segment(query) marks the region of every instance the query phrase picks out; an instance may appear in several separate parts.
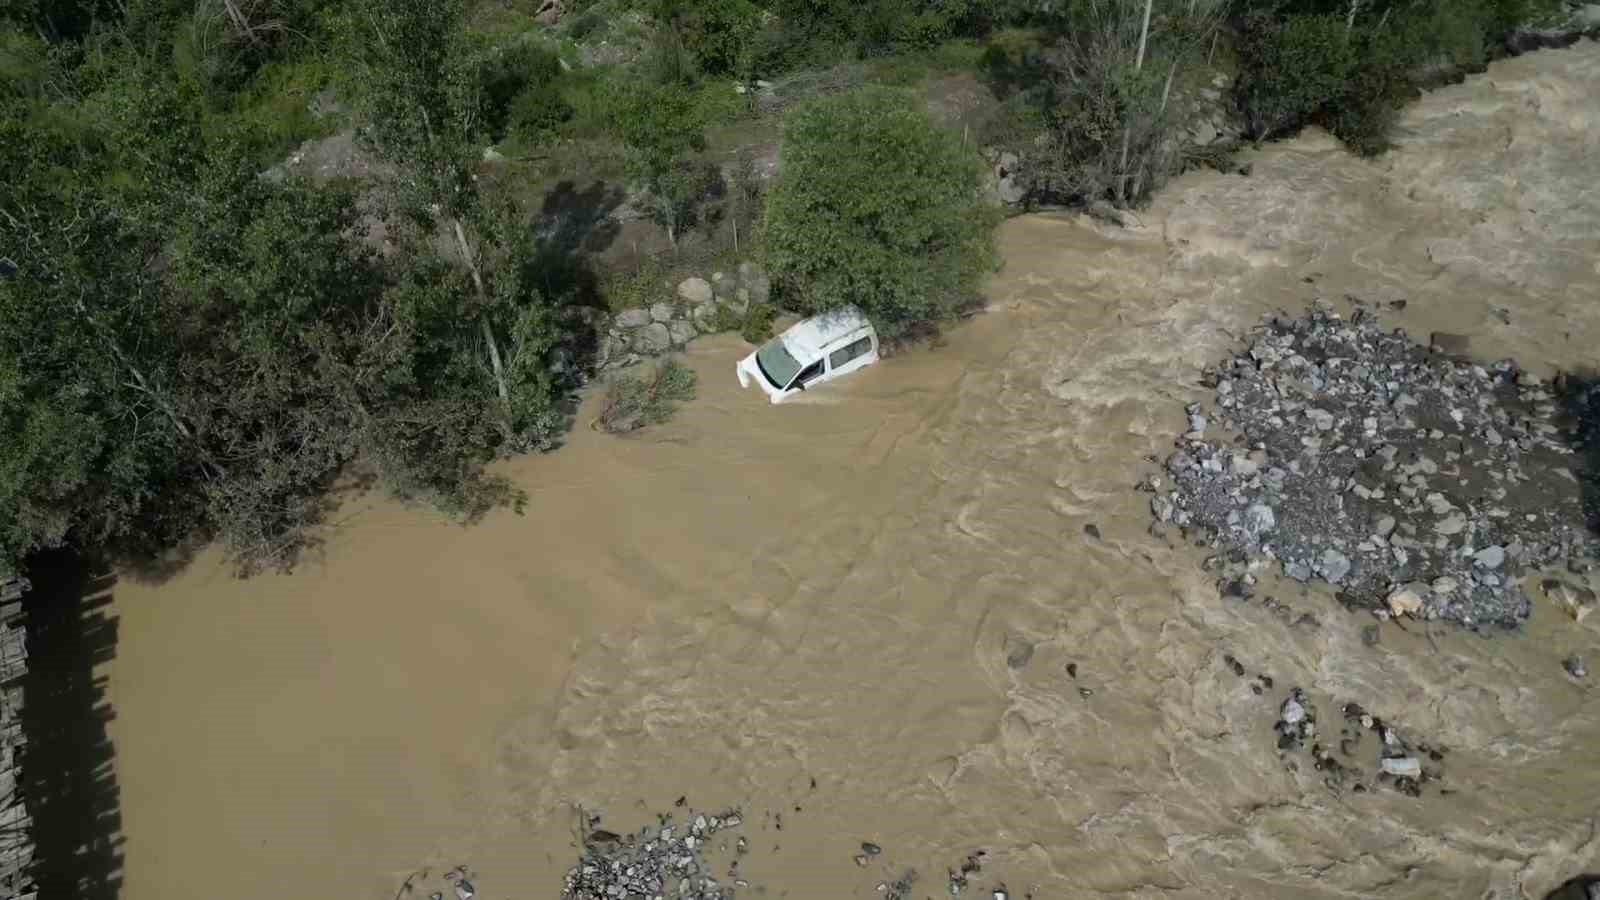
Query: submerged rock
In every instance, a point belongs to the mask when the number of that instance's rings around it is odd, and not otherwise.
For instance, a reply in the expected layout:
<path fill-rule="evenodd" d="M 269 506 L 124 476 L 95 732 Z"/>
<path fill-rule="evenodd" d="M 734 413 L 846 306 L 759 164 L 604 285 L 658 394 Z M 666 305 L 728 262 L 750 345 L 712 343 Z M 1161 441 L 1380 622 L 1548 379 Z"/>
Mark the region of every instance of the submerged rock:
<path fill-rule="evenodd" d="M 1544 579 L 1539 586 L 1547 598 L 1561 608 L 1577 622 L 1581 622 L 1596 607 L 1596 595 L 1592 590 L 1555 579 Z"/>
<path fill-rule="evenodd" d="M 1413 757 L 1399 757 L 1397 758 L 1385 758 L 1380 761 L 1380 770 L 1387 774 L 1399 777 L 1418 778 L 1422 773 L 1421 761 Z"/>

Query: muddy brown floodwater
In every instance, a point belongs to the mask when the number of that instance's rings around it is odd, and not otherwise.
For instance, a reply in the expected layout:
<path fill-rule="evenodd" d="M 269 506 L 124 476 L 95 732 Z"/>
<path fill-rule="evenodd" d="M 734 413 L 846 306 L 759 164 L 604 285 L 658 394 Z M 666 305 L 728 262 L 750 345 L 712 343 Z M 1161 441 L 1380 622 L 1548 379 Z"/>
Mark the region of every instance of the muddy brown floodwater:
<path fill-rule="evenodd" d="M 1413 332 L 1463 331 L 1483 359 L 1513 356 L 1538 373 L 1595 363 L 1600 327 L 1600 44 L 1504 61 L 1407 109 L 1397 150 L 1375 163 L 1356 160 L 1319 132 L 1261 150 L 1249 177 L 1195 172 L 1170 185 L 1135 230 L 1109 231 L 1076 218 L 1024 217 L 1005 224 L 991 307 L 934 348 L 915 350 L 780 408 L 738 388 L 731 369 L 744 348 L 733 336 L 698 341 L 686 357 L 701 375 L 701 395 L 671 423 L 626 440 L 579 429 L 562 451 L 505 467 L 530 492 L 529 510 L 463 529 L 377 499 L 346 508 L 323 555 L 291 576 L 233 580 L 209 553 L 167 583 L 118 585 L 121 645 L 107 667 L 126 844 L 124 898 L 390 898 L 411 869 L 471 863 L 482 899 L 553 898 L 572 861 L 570 804 L 603 812 L 607 828 L 637 828 L 684 794 L 698 808 L 744 807 L 753 846 L 743 873 L 773 897 L 867 897 L 890 870 L 919 869 L 919 896 L 945 894 L 943 872 L 977 847 L 990 852 L 984 875 L 1040 897 L 1529 897 L 1600 863 L 1600 710 L 1593 684 L 1567 678 L 1559 661 L 1574 650 L 1600 658 L 1600 616 L 1579 625 L 1542 604 L 1525 630 L 1492 640 L 1457 631 L 1386 628 L 1370 648 L 1355 617 L 1320 591 L 1266 584 L 1296 615 L 1219 597 L 1195 550 L 1148 536 L 1147 496 L 1130 489 L 1184 426 L 1183 404 L 1206 396 L 1196 377 L 1266 313 L 1347 295 L 1408 302 L 1391 320 Z M 1361 705 L 1450 750 L 1445 795 L 1333 794 L 1307 766 L 1287 772 L 1272 741 L 1277 705 L 1290 686 Z M 1222 661 L 1228 653 L 1277 685 L 1260 697 Z M 863 839 L 885 848 L 866 868 L 851 862 Z"/>

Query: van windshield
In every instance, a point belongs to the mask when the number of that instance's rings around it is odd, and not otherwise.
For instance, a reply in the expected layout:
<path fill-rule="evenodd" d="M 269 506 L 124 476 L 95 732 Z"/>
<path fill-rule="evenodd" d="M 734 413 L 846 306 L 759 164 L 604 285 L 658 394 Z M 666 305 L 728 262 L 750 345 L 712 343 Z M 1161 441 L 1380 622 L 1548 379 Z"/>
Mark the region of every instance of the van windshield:
<path fill-rule="evenodd" d="M 780 338 L 774 338 L 756 352 L 756 361 L 763 374 L 775 388 L 781 390 L 788 386 L 802 366 L 787 350 Z"/>

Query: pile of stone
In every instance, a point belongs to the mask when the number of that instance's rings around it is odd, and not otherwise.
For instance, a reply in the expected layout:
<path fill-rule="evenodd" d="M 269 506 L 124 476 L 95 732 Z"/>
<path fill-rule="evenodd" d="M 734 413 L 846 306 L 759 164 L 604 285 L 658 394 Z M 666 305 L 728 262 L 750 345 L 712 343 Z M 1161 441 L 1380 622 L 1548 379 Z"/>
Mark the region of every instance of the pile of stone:
<path fill-rule="evenodd" d="M 731 833 L 744 823 L 739 810 L 728 810 L 714 816 L 689 812 L 686 823 L 675 824 L 671 815 L 660 816 L 658 825 L 622 836 L 599 828 L 587 831 L 581 860 L 566 874 L 561 897 L 573 900 L 613 900 L 672 897 L 681 900 L 733 900 L 736 890 L 750 885 L 738 872 L 739 862 L 748 851 L 748 839 Z M 719 866 L 710 861 L 712 853 L 731 854 L 731 860 L 718 876 Z"/>
<path fill-rule="evenodd" d="M 1531 604 L 1516 582 L 1517 573 L 1561 562 L 1583 572 L 1600 547 L 1586 525 L 1585 502 L 1593 504 L 1593 477 L 1574 450 L 1582 440 L 1563 412 L 1565 394 L 1506 360 L 1483 366 L 1466 359 L 1466 338 L 1437 333 L 1426 347 L 1399 330 L 1385 331 L 1372 311 L 1360 305 L 1348 319 L 1322 303 L 1300 318 L 1273 317 L 1255 331 L 1247 349 L 1206 372 L 1203 383 L 1215 390 L 1214 408 L 1188 407 L 1188 430 L 1160 473 L 1145 481 L 1158 535 L 1174 525 L 1199 544 L 1216 547 L 1224 593 L 1247 598 L 1263 568 L 1274 567 L 1301 583 L 1319 578 L 1337 587 L 1343 602 L 1393 616 L 1512 626 L 1529 616 Z"/>
<path fill-rule="evenodd" d="M 1374 765 L 1371 781 L 1375 786 L 1387 786 L 1414 797 L 1421 797 L 1424 786 L 1442 781 L 1445 747 L 1407 741 L 1394 726 L 1353 703 L 1342 704 L 1343 723 L 1337 741 L 1337 754 L 1322 741 L 1334 742 L 1319 729 L 1317 709 L 1308 692 L 1295 686 L 1281 703 L 1274 727 L 1277 750 L 1287 758 L 1304 753 L 1310 754 L 1314 771 L 1322 774 L 1324 783 L 1330 790 L 1341 791 L 1348 786 L 1355 794 L 1369 791 L 1366 771 L 1362 770 L 1360 759 L 1369 751 Z M 1373 752 L 1362 749 L 1367 734 L 1376 738 L 1376 747 Z M 1297 771 L 1299 766 L 1290 760 L 1289 767 Z"/>
<path fill-rule="evenodd" d="M 714 272 L 710 278 L 689 277 L 677 284 L 675 294 L 644 307 L 623 310 L 612 318 L 607 332 L 600 342 L 596 364 L 597 369 L 620 368 L 635 364 L 644 358 L 658 356 L 682 348 L 700 334 L 713 333 L 742 318 L 753 304 L 764 304 L 770 300 L 771 280 L 761 266 L 745 261 L 732 273 Z M 663 289 L 664 294 L 672 290 L 670 282 Z"/>

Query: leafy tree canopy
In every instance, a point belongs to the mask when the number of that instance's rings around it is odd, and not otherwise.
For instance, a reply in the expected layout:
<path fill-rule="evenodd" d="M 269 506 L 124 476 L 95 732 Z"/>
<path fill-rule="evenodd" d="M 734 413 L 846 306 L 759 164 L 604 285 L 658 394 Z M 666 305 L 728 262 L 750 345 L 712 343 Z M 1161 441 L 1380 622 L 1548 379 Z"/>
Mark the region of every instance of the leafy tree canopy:
<path fill-rule="evenodd" d="M 769 264 L 785 301 L 812 312 L 849 304 L 860 306 L 890 335 L 915 324 L 947 319 L 975 294 L 982 276 L 993 269 L 995 258 L 991 235 L 995 213 L 980 199 L 980 165 L 958 137 L 936 127 L 911 95 L 888 88 L 870 87 L 809 103 L 785 121 L 782 174 L 770 197 L 766 221 Z"/>

